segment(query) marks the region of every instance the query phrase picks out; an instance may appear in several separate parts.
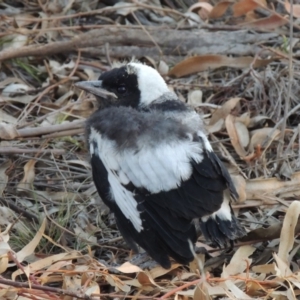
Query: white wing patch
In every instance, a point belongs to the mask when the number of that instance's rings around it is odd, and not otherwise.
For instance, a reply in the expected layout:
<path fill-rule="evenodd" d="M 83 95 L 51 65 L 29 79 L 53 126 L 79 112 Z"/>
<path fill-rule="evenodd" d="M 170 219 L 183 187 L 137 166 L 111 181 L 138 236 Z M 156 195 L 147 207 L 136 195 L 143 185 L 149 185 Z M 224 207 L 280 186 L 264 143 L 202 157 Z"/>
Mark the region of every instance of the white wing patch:
<path fill-rule="evenodd" d="M 182 181 L 189 179 L 192 173 L 191 159 L 197 163 L 201 162 L 203 158 L 202 151 L 202 145 L 189 139 L 161 144 L 156 147 L 147 147 L 141 144 L 138 150 L 128 149 L 121 152 L 116 151 L 117 148 L 114 142 L 103 137 L 92 128 L 91 130 L 90 141 L 94 140 L 98 145 L 98 152 L 106 168 L 114 171 L 116 176 L 121 184 L 125 185 L 131 182 L 138 188 L 145 188 L 152 193 L 157 193 L 163 191 L 168 191 L 176 188 L 180 185 Z"/>
<path fill-rule="evenodd" d="M 108 179 L 111 189 L 111 194 L 112 198 L 117 204 L 120 209 L 126 218 L 131 221 L 136 230 L 139 232 L 143 229 L 141 217 L 139 212 L 137 208 L 137 203 L 134 198 L 134 194 L 127 190 L 122 184 L 126 184 L 130 181 L 124 172 L 117 173 L 120 169 L 119 161 L 120 157 L 116 152 L 116 148 L 113 142 L 103 138 L 101 134 L 95 131 L 95 129 L 91 128 L 91 133 L 89 137 L 90 141 L 90 148 L 91 154 L 96 155 L 100 158 L 106 169 L 108 173 Z M 96 146 L 93 146 L 95 142 Z"/>

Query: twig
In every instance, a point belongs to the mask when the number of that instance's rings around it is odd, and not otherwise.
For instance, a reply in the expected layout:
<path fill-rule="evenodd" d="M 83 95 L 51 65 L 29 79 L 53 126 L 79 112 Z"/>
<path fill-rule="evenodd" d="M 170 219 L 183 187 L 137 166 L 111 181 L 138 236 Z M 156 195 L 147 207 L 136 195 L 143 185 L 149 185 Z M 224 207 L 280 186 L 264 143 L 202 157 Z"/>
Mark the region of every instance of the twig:
<path fill-rule="evenodd" d="M 11 200 L 0 197 L 0 202 L 4 205 L 8 207 L 17 213 L 22 215 L 27 218 L 27 219 L 32 220 L 37 223 L 39 223 L 39 218 L 35 215 L 27 211 L 28 210 L 18 205 L 14 204 Z"/>
<path fill-rule="evenodd" d="M 17 154 L 29 154 L 34 153 L 41 152 L 41 149 L 34 149 L 36 148 L 29 149 L 25 149 L 13 147 L 0 147 L 0 154 L 12 154 L 10 155 Z M 63 149 L 44 149 L 42 150 L 43 154 L 48 154 L 61 155 L 66 153 L 67 152 Z"/>
<path fill-rule="evenodd" d="M 41 136 L 43 137 L 41 138 L 54 138 L 67 136 L 71 136 L 84 133 L 84 128 L 77 128 L 79 129 L 68 130 L 54 133 Z"/>
<path fill-rule="evenodd" d="M 293 47 L 292 43 L 293 37 L 293 1 L 290 1 L 290 26 L 289 39 L 290 37 L 289 46 L 289 78 L 288 89 L 288 93 L 285 99 L 284 112 L 283 123 L 282 123 L 280 136 L 277 153 L 277 159 L 281 158 L 282 156 L 283 149 L 284 145 L 284 140 L 288 116 L 289 116 L 289 112 L 291 95 L 292 86 L 293 74 Z M 281 165 L 279 162 L 277 169 L 278 170 L 280 169 Z"/>
<path fill-rule="evenodd" d="M 52 89 L 60 85 L 61 85 L 70 80 L 70 79 L 75 73 L 78 67 L 80 60 L 81 56 L 81 52 L 82 51 L 78 50 L 78 54 L 77 59 L 75 63 L 74 67 L 70 74 L 69 73 L 68 77 L 64 78 L 58 82 L 57 82 L 54 84 L 49 86 L 41 93 L 39 95 L 36 99 L 33 104 L 35 104 L 39 102 L 42 97 L 46 94 Z M 26 110 L 25 110 L 27 114 L 31 114 L 30 113 L 33 109 L 35 106 L 36 105 L 32 105 L 27 112 Z M 22 121 L 20 120 L 18 121 L 22 123 Z"/>
<path fill-rule="evenodd" d="M 29 289 L 29 294 L 31 289 L 35 290 L 39 290 L 43 291 L 50 292 L 64 296 L 69 296 L 73 297 L 77 299 L 91 300 L 92 298 L 87 295 L 83 295 L 69 291 L 63 289 L 46 286 L 39 285 L 35 284 L 31 284 L 20 282 L 15 281 L 2 278 L 0 278 L 0 284 L 4 284 L 10 286 L 21 288 L 25 288 Z"/>
<path fill-rule="evenodd" d="M 158 299 L 161 300 L 166 299 L 178 292 L 182 290 L 191 286 L 191 285 L 195 285 L 199 283 L 202 279 L 199 279 L 195 280 L 191 282 L 189 282 L 170 291 Z"/>
<path fill-rule="evenodd" d="M 46 135 L 44 134 L 56 133 L 67 130 L 71 130 L 84 128 L 84 120 L 78 120 L 72 122 L 49 126 L 41 127 L 28 128 L 20 129 L 16 132 L 18 132 L 18 137 L 26 138 L 28 137 Z"/>

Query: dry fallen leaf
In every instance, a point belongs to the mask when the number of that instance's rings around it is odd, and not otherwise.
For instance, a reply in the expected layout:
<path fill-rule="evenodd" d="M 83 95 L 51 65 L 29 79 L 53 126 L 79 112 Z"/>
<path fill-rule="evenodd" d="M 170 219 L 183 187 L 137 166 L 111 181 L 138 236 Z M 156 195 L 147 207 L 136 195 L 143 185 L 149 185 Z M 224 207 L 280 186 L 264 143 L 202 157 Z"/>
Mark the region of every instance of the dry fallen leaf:
<path fill-rule="evenodd" d="M 238 202 L 239 203 L 245 202 L 247 198 L 246 189 L 246 180 L 240 175 L 231 174 L 231 177 L 238 194 L 239 195 Z"/>
<path fill-rule="evenodd" d="M 191 90 L 193 91 L 189 91 L 188 95 L 188 99 L 187 103 L 194 107 L 198 107 L 202 102 L 202 100 L 203 92 L 200 90 Z"/>
<path fill-rule="evenodd" d="M 249 22 L 241 24 L 239 25 L 248 28 L 259 29 L 270 30 L 275 29 L 288 23 L 288 20 L 281 16 L 277 14 L 274 14 L 268 17 L 253 21 L 254 22 Z"/>
<path fill-rule="evenodd" d="M 235 128 L 239 141 L 239 142 L 243 148 L 247 147 L 249 143 L 250 139 L 248 130 L 245 124 L 242 123 L 238 121 L 237 121 L 235 122 L 234 123 Z"/>
<path fill-rule="evenodd" d="M 258 2 L 260 1 L 252 0 L 242 0 L 233 5 L 233 9 L 234 17 L 238 17 L 243 15 L 257 8 L 262 6 L 262 3 Z"/>
<path fill-rule="evenodd" d="M 8 160 L 4 162 L 0 165 L 0 196 L 2 196 L 3 192 L 5 189 L 8 181 L 8 177 L 6 173 L 6 170 L 11 167 L 12 163 L 12 161 L 10 160 Z"/>
<path fill-rule="evenodd" d="M 207 132 L 210 133 L 218 132 L 223 128 L 225 123 L 224 119 L 219 119 L 218 121 L 211 125 L 207 125 L 206 128 Z"/>
<path fill-rule="evenodd" d="M 24 169 L 24 175 L 22 179 L 18 185 L 17 188 L 18 191 L 23 191 L 30 190 L 34 181 L 35 175 L 35 168 L 36 160 L 32 159 L 25 164 Z"/>
<path fill-rule="evenodd" d="M 249 56 L 239 57 L 230 57 L 222 55 L 216 55 L 210 54 L 212 55 L 200 55 L 187 58 L 182 61 L 174 66 L 169 72 L 169 76 L 181 77 L 195 73 L 200 72 L 207 70 L 211 70 L 222 67 L 242 68 L 246 68 L 250 66 L 254 62 L 253 67 L 256 68 L 265 66 L 270 63 L 273 59 L 257 59 L 254 61 L 254 58 Z"/>
<path fill-rule="evenodd" d="M 44 218 L 40 228 L 36 233 L 34 237 L 23 249 L 16 253 L 16 257 L 18 261 L 18 262 L 22 262 L 25 258 L 32 254 L 42 238 L 46 227 L 47 220 L 48 219 Z"/>
<path fill-rule="evenodd" d="M 226 118 L 237 105 L 241 99 L 242 98 L 232 98 L 227 101 L 213 113 L 209 123 L 210 126 L 215 124 L 216 123 L 221 119 L 225 120 Z"/>
<path fill-rule="evenodd" d="M 236 152 L 241 158 L 245 157 L 247 153 L 246 152 L 244 148 L 241 144 L 239 139 L 235 124 L 235 117 L 229 114 L 226 118 L 225 121 L 225 126 L 230 139 L 231 143 L 234 148 Z"/>
<path fill-rule="evenodd" d="M 293 12 L 292 10 L 293 17 L 298 18 L 300 18 L 300 5 L 298 4 L 293 4 Z M 286 10 L 290 15 L 291 10 L 291 6 L 289 1 L 286 0 L 284 4 Z"/>
<path fill-rule="evenodd" d="M 244 272 L 248 266 L 250 266 L 252 259 L 249 259 L 249 256 L 253 254 L 256 249 L 257 248 L 247 245 L 238 248 L 238 249 L 234 254 L 230 262 L 225 268 L 224 270 L 226 271 L 227 275 L 235 275 L 240 274 Z"/>
<path fill-rule="evenodd" d="M 18 133 L 16 129 L 15 125 L 11 124 L 3 123 L 5 122 L 0 122 L 0 138 L 6 140 L 10 140 L 15 138 L 18 137 Z"/>
<path fill-rule="evenodd" d="M 200 282 L 196 287 L 194 293 L 193 300 L 210 300 L 212 299 L 209 294 L 209 291 L 207 287 L 208 283 L 204 281 L 202 282 Z"/>
<path fill-rule="evenodd" d="M 282 181 L 277 178 L 268 178 L 264 179 L 262 178 L 247 180 L 246 191 L 247 195 L 247 199 L 260 199 L 264 195 L 279 195 L 288 191 L 290 193 L 296 193 L 300 191 L 300 172 L 295 172 L 292 176 L 291 180 L 287 181 Z"/>
<path fill-rule="evenodd" d="M 300 213 L 300 203 L 299 201 L 295 201 L 290 204 L 290 205 L 286 213 L 283 224 L 280 237 L 280 242 L 279 246 L 278 255 L 284 262 L 289 263 L 289 254 L 293 247 L 295 238 L 294 239 L 295 233 L 295 229 Z"/>
<path fill-rule="evenodd" d="M 226 12 L 230 5 L 232 5 L 233 1 L 229 0 L 230 1 L 224 0 L 226 1 L 221 1 L 214 6 L 209 15 L 210 20 L 211 19 L 214 19 L 222 17 Z"/>
<path fill-rule="evenodd" d="M 263 149 L 267 149 L 274 140 L 278 140 L 280 133 L 281 132 L 277 129 L 274 130 L 273 128 L 266 127 L 260 129 L 254 130 L 250 132 L 251 138 L 249 146 L 249 152 L 253 152 L 255 147 L 259 146 L 263 148 Z"/>

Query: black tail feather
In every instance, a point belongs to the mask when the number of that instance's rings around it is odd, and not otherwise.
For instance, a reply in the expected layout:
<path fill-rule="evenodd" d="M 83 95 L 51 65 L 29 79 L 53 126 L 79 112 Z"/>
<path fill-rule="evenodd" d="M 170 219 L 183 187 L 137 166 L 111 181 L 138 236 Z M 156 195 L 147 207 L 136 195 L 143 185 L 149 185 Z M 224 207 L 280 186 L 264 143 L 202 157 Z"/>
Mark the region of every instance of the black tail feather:
<path fill-rule="evenodd" d="M 206 221 L 201 221 L 200 227 L 205 239 L 220 247 L 226 247 L 229 241 L 230 245 L 232 240 L 233 241 L 244 236 L 246 232 L 240 224 L 234 215 L 231 215 L 232 219 L 230 220 L 223 220 L 217 216 L 213 216 L 209 217 Z"/>

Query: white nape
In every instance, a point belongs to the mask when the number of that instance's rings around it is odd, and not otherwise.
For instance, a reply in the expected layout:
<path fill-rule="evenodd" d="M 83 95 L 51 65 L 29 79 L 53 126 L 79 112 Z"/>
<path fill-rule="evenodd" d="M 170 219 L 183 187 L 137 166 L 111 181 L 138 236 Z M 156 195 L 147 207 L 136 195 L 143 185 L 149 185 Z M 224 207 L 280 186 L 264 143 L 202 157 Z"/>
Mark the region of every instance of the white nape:
<path fill-rule="evenodd" d="M 143 64 L 132 62 L 128 64 L 129 68 L 132 68 L 134 73 L 137 75 L 138 85 L 141 95 L 140 101 L 140 105 L 145 106 L 150 105 L 154 101 L 159 98 L 166 93 L 169 93 L 170 91 L 167 85 L 164 80 L 158 72 L 153 68 Z"/>

